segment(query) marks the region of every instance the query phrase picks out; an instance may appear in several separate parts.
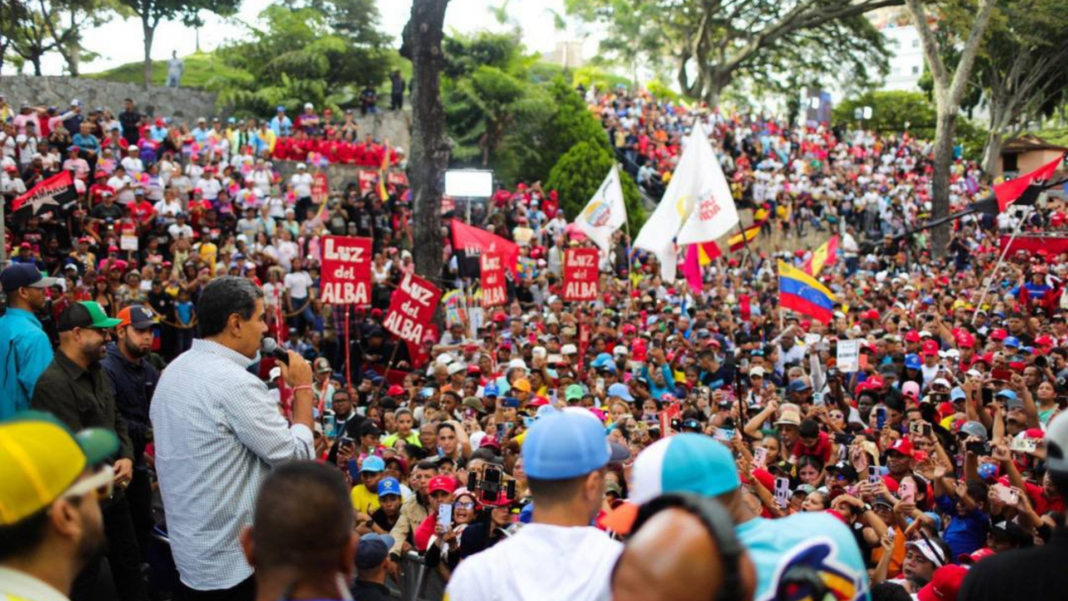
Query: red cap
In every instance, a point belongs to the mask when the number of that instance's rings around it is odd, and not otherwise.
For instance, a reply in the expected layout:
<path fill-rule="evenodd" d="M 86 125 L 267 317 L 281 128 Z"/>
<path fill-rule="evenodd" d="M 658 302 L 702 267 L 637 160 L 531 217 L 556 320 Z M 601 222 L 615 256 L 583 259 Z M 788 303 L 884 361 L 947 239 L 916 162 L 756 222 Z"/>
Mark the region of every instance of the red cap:
<path fill-rule="evenodd" d="M 494 314 L 492 319 L 495 323 L 499 323 L 503 322 L 507 320 L 507 316 L 504 312 L 499 312 Z"/>
<path fill-rule="evenodd" d="M 959 565 L 946 565 L 934 571 L 931 581 L 918 592 L 917 597 L 918 601 L 956 601 L 963 581 L 969 570 Z"/>
<path fill-rule="evenodd" d="M 838 511 L 834 509 L 828 509 L 824 512 L 836 518 L 844 524 L 849 525 L 844 516 Z"/>
<path fill-rule="evenodd" d="M 472 374 L 481 374 L 481 368 L 477 365 L 469 365 L 467 368 L 467 372 L 469 375 Z"/>
<path fill-rule="evenodd" d="M 866 320 L 879 321 L 880 317 L 880 313 L 874 309 L 872 309 L 867 311 L 862 314 L 861 318 Z"/>
<path fill-rule="evenodd" d="M 921 340 L 919 332 L 915 330 L 911 330 L 906 333 L 904 338 L 905 342 L 912 343 L 917 343 Z"/>
<path fill-rule="evenodd" d="M 961 553 L 958 557 L 959 562 L 963 564 L 973 564 L 980 560 L 994 555 L 995 553 L 991 548 L 981 548 L 970 554 Z"/>
<path fill-rule="evenodd" d="M 994 330 L 993 331 L 990 336 L 991 339 L 997 341 L 1002 341 L 1006 339 L 1008 335 L 1007 330 L 999 328 Z"/>
<path fill-rule="evenodd" d="M 957 340 L 958 346 L 962 348 L 974 348 L 976 342 L 974 336 L 969 333 L 965 332 L 960 335 Z"/>
<path fill-rule="evenodd" d="M 908 438 L 901 438 L 897 440 L 889 447 L 888 452 L 895 451 L 900 453 L 912 459 L 914 453 L 913 447 Z"/>
<path fill-rule="evenodd" d="M 538 396 L 527 405 L 533 407 L 539 407 L 544 406 L 549 404 L 549 400 L 544 397 Z"/>
<path fill-rule="evenodd" d="M 431 479 L 428 485 L 428 494 L 432 494 L 439 491 L 445 491 L 452 495 L 456 488 L 456 480 L 452 476 L 440 475 Z"/>
<path fill-rule="evenodd" d="M 622 333 L 626 335 L 627 334 L 636 334 L 636 327 L 632 324 L 625 324 L 622 329 Z"/>
<path fill-rule="evenodd" d="M 928 340 L 923 343 L 922 348 L 921 354 L 925 356 L 937 356 L 939 352 L 940 348 L 939 343 L 934 340 Z"/>
<path fill-rule="evenodd" d="M 371 317 L 381 317 L 382 315 L 382 310 L 378 308 L 373 308 L 370 313 Z"/>
<path fill-rule="evenodd" d="M 387 392 L 387 396 L 399 396 L 404 395 L 405 392 L 403 387 L 398 385 L 393 385 L 388 388 Z"/>
<path fill-rule="evenodd" d="M 1054 342 L 1051 336 L 1047 335 L 1043 335 L 1035 338 L 1034 343 L 1035 346 L 1050 347 L 1054 345 Z"/>
<path fill-rule="evenodd" d="M 95 174 L 95 178 L 97 179 L 102 178 L 107 178 L 108 174 L 104 171 L 102 170 L 98 170 Z"/>

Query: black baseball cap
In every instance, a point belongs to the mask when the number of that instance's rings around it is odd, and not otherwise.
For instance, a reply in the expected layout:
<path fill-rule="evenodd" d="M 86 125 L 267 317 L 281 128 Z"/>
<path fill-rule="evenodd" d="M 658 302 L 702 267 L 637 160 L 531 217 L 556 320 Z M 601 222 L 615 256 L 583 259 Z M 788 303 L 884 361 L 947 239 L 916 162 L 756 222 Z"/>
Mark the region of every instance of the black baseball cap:
<path fill-rule="evenodd" d="M 131 305 L 121 310 L 118 315 L 120 321 L 119 326 L 131 326 L 136 329 L 141 330 L 151 328 L 157 324 L 157 320 L 155 315 L 151 309 L 142 305 Z"/>
<path fill-rule="evenodd" d="M 79 328 L 109 329 L 115 327 L 121 323 L 121 319 L 110 318 L 99 304 L 93 301 L 80 301 L 67 307 L 60 316 L 57 325 L 57 332 L 64 332 Z"/>
<path fill-rule="evenodd" d="M 46 289 L 58 283 L 57 278 L 43 276 L 35 265 L 26 263 L 16 263 L 10 265 L 0 273 L 0 283 L 5 293 L 14 292 L 21 288 L 26 287 Z"/>

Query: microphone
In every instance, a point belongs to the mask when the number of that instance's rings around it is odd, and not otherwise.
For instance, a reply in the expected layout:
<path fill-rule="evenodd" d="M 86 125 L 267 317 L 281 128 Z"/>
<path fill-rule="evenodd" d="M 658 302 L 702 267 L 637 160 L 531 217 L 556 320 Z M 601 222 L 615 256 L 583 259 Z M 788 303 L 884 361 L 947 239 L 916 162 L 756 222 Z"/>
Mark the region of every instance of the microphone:
<path fill-rule="evenodd" d="M 289 360 L 288 353 L 278 345 L 274 338 L 268 337 L 263 339 L 262 344 L 262 349 L 263 353 L 274 358 L 279 361 L 289 366 Z"/>

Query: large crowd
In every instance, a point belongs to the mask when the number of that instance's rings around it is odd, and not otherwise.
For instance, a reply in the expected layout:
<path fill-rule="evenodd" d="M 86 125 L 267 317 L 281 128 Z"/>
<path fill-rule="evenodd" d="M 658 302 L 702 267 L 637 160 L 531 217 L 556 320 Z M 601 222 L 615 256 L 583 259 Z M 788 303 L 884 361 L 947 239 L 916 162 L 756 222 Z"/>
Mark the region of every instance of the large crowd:
<path fill-rule="evenodd" d="M 448 238 L 444 271 L 430 278 L 444 290 L 442 329 L 411 349 L 383 327 L 392 294 L 413 265 L 409 197 L 403 181 L 384 179 L 405 166 L 404 150 L 310 104 L 291 119 L 283 108 L 263 119 L 185 121 L 141 114 L 132 99 L 120 110 L 0 105 L 0 192 L 7 203 L 61 170 L 73 171 L 78 199 L 61 211 L 31 217 L 4 231 L 11 264 L 2 273 L 7 309 L 0 326 L 0 594 L 46 599 L 25 580 L 4 580 L 21 569 L 77 600 L 330 598 L 383 599 L 397 585 L 410 594 L 463 599 L 697 599 L 721 589 L 720 599 L 955 599 L 1056 598 L 1064 589 L 1066 478 L 1068 379 L 1068 256 L 1010 252 L 995 274 L 1003 231 L 1048 232 L 1068 224 L 1062 198 L 1043 194 L 1027 218 L 970 216 L 954 223 L 948 248 L 931 250 L 927 233 L 898 237 L 930 216 L 931 144 L 904 133 L 890 135 L 690 107 L 620 89 L 585 95 L 625 169 L 653 199 L 668 185 L 688 131 L 706 128 L 739 207 L 766 215 L 765 230 L 839 234 L 838 257 L 818 277 L 836 296 L 833 319 L 826 323 L 779 307 L 776 259 L 801 267 L 813 252 L 760 247 L 714 258 L 701 272 L 702 290 L 662 280 L 654 257 L 633 250 L 623 229 L 602 258 L 598 300 L 575 304 L 562 300 L 563 256 L 568 248 L 593 246 L 558 210 L 559 198 L 536 182 L 501 190 L 472 212 L 473 224 L 520 244 L 504 306 L 481 308 L 478 277 L 468 277 Z M 321 239 L 328 234 L 370 237 L 373 251 L 371 303 L 350 310 L 321 302 Z M 992 181 L 972 161 L 955 160 L 950 194 L 955 211 L 990 194 Z M 377 171 L 384 184 L 331 190 L 320 174 L 337 162 Z M 859 341 L 856 367 L 838 368 L 840 342 Z M 31 567 L 57 561 L 70 544 L 67 571 L 43 576 Z M 93 518 L 78 497 L 101 499 L 101 531 L 84 526 Z M 259 353 L 264 335 L 279 341 L 282 353 Z M 294 161 L 289 178 L 280 176 L 282 161 Z"/>

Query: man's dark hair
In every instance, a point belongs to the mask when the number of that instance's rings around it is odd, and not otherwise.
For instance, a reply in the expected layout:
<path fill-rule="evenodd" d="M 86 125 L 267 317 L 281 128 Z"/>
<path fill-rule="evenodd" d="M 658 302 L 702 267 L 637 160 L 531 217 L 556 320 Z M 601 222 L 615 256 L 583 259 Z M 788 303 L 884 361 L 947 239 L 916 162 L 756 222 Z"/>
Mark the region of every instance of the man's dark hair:
<path fill-rule="evenodd" d="M 911 601 L 912 597 L 902 585 L 896 583 L 886 582 L 874 584 L 871 588 L 871 597 L 872 601 Z"/>
<path fill-rule="evenodd" d="M 808 418 L 802 420 L 799 427 L 799 436 L 803 438 L 816 438 L 819 434 L 819 426 L 816 421 Z"/>
<path fill-rule="evenodd" d="M 544 505 L 549 505 L 565 503 L 571 500 L 583 486 L 586 480 L 587 474 L 576 477 L 562 480 L 549 480 L 537 479 L 528 477 L 528 484 L 535 502 Z"/>
<path fill-rule="evenodd" d="M 215 279 L 205 286 L 196 307 L 198 320 L 198 333 L 201 339 L 217 335 L 224 331 L 229 317 L 233 314 L 237 314 L 244 320 L 251 319 L 255 311 L 256 301 L 264 297 L 263 291 L 248 279 L 235 276 L 225 276 Z"/>
<path fill-rule="evenodd" d="M 45 508 L 28 517 L 23 519 L 16 523 L 11 525 L 0 526 L 0 562 L 8 559 L 32 552 L 42 543 L 45 537 L 48 520 L 48 508 Z"/>
<path fill-rule="evenodd" d="M 454 426 L 450 423 L 446 422 L 443 422 L 438 425 L 436 429 L 437 433 L 440 433 L 444 429 L 448 429 L 452 430 L 454 434 L 456 434 L 456 430 Z"/>
<path fill-rule="evenodd" d="M 434 461 L 424 460 L 426 461 L 421 461 L 415 465 L 415 469 L 426 471 L 428 470 L 436 472 L 438 471 L 438 464 Z"/>
<path fill-rule="evenodd" d="M 354 514 L 348 487 L 339 471 L 311 461 L 301 461 L 284 464 L 273 470 L 264 482 L 257 499 L 252 530 L 257 569 L 293 568 L 314 573 L 335 568 L 337 557 L 349 543 L 354 521 Z"/>

